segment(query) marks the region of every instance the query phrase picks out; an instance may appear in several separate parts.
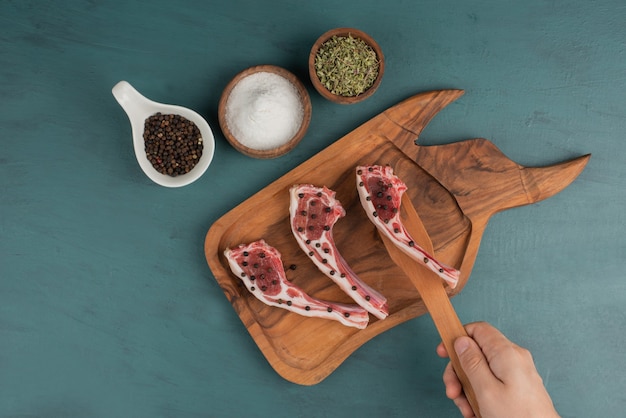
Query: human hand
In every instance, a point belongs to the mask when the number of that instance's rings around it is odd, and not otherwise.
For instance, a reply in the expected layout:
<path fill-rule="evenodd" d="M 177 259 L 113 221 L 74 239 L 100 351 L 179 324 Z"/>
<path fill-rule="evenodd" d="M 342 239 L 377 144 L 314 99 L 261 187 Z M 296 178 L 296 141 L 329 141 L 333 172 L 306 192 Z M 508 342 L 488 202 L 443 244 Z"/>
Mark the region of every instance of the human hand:
<path fill-rule="evenodd" d="M 469 336 L 456 339 L 454 347 L 462 367 L 474 389 L 482 418 L 501 417 L 513 418 L 530 417 L 559 417 L 537 371 L 530 352 L 508 340 L 501 332 L 488 323 L 478 322 L 469 324 L 465 327 Z M 462 386 L 450 362 L 444 371 L 443 376 L 447 397 L 454 401 L 464 418 L 471 418 L 476 416 L 463 392 Z M 443 344 L 438 344 L 437 353 L 442 358 L 450 357 Z"/>

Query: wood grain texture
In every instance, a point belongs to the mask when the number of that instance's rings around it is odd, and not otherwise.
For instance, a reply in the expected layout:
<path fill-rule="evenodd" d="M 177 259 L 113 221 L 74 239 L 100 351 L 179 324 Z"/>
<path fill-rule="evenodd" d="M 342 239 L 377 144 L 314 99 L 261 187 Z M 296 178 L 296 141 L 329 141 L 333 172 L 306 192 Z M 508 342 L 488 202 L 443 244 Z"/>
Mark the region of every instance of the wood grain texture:
<path fill-rule="evenodd" d="M 330 374 L 356 349 L 380 333 L 427 312 L 424 303 L 413 285 L 389 256 L 375 229 L 360 206 L 356 190 L 354 169 L 357 165 L 390 164 L 410 189 L 406 192 L 419 214 L 431 238 L 437 259 L 462 270 L 459 283 L 454 290 L 445 287 L 451 296 L 461 291 L 469 278 L 487 220 L 491 214 L 509 207 L 532 203 L 565 188 L 584 168 L 589 156 L 546 169 L 551 176 L 542 175 L 544 169 L 527 169 L 512 162 L 486 140 L 475 140 L 436 147 L 422 147 L 415 145 L 416 138 L 430 120 L 444 107 L 462 95 L 461 90 L 440 90 L 415 95 L 371 119 L 324 150 L 258 192 L 216 221 L 205 237 L 205 257 L 217 281 L 256 343 L 274 369 L 287 380 L 306 385 L 318 383 Z M 254 298 L 230 272 L 222 252 L 227 248 L 262 238 L 281 252 L 285 265 L 296 264 L 297 270 L 287 272 L 288 278 L 312 296 L 339 302 L 352 301 L 314 266 L 296 244 L 290 230 L 288 215 L 289 200 L 288 189 L 297 182 L 324 185 L 334 190 L 348 214 L 335 225 L 334 234 L 338 249 L 357 274 L 367 283 L 388 298 L 390 316 L 382 321 L 373 319 L 365 330 L 350 329 L 336 322 L 315 318 L 305 318 L 283 310 L 269 307 Z"/>

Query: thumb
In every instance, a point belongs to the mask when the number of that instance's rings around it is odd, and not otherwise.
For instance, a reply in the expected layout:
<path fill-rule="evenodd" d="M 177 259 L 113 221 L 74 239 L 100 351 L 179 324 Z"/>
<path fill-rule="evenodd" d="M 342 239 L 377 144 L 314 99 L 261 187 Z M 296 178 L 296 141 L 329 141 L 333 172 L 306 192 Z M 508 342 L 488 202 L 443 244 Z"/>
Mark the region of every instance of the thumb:
<path fill-rule="evenodd" d="M 472 385 L 475 389 L 484 388 L 497 382 L 497 379 L 492 372 L 486 359 L 482 351 L 475 341 L 471 337 L 463 336 L 456 339 L 453 346 L 458 357 L 461 365 Z"/>

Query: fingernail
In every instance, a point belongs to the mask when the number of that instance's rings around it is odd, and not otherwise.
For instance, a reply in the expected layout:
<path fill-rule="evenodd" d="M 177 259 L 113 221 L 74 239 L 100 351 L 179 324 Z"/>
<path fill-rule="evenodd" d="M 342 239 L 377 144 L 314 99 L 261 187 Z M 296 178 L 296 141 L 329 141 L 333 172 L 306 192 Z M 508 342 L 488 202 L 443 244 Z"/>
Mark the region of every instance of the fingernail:
<path fill-rule="evenodd" d="M 468 349 L 470 344 L 469 339 L 468 337 L 461 337 L 454 341 L 454 346 L 456 353 L 460 355 Z"/>

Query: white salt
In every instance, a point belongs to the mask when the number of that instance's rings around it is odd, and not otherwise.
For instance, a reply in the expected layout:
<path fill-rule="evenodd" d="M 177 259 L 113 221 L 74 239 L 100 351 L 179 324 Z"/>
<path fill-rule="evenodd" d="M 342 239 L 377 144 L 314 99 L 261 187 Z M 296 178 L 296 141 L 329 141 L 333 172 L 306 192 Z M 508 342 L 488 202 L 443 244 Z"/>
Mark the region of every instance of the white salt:
<path fill-rule="evenodd" d="M 290 81 L 276 74 L 267 72 L 259 72 L 247 76 L 238 82 L 232 90 L 226 102 L 225 115 L 228 128 L 235 138 L 243 145 L 256 150 L 267 150 L 275 148 L 284 144 L 294 137 L 302 125 L 304 110 L 297 89 Z"/>

